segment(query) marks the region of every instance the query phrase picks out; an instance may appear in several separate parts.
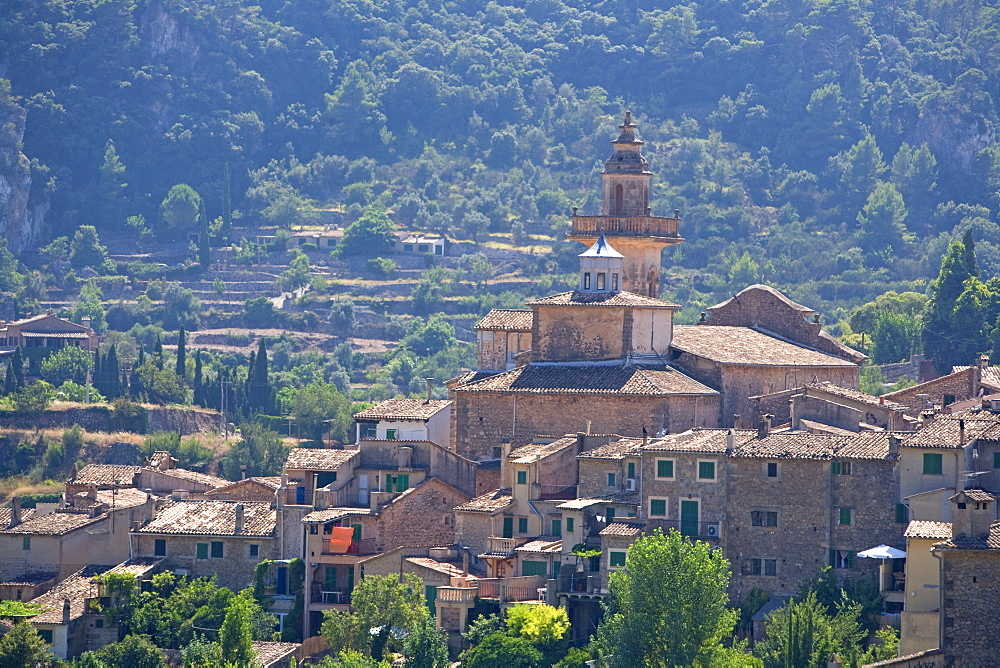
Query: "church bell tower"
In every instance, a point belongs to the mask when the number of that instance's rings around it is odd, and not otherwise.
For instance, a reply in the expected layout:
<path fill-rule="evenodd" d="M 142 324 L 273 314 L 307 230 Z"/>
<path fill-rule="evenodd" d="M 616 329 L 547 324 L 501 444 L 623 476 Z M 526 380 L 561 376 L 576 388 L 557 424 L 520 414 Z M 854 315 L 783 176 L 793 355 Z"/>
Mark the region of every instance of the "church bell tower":
<path fill-rule="evenodd" d="M 641 153 L 642 140 L 637 139 L 630 112 L 626 111 L 619 137 L 612 142 L 614 152 L 606 161 L 602 176 L 602 214 L 595 216 L 578 215 L 574 207 L 571 230 L 567 238 L 590 246 L 603 234 L 624 257 L 622 288 L 626 291 L 650 297 L 658 297 L 660 282 L 661 252 L 663 248 L 683 241 L 678 232 L 679 212 L 673 217 L 652 216 L 648 202 L 651 177 L 647 161 Z"/>

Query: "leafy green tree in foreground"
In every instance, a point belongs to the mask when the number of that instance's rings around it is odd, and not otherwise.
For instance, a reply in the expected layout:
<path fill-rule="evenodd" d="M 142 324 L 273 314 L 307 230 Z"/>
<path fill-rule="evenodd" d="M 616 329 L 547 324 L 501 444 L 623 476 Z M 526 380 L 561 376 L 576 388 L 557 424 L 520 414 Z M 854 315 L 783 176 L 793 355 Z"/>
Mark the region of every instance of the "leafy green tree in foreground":
<path fill-rule="evenodd" d="M 223 622 L 220 632 L 220 641 L 222 653 L 226 660 L 239 668 L 250 668 L 254 665 L 256 657 L 252 644 L 252 636 L 248 601 L 240 596 L 234 596 L 231 601 Z"/>
<path fill-rule="evenodd" d="M 98 271 L 103 267 L 107 259 L 107 250 L 105 246 L 101 245 L 96 228 L 90 225 L 84 225 L 77 230 L 70 245 L 69 261 L 74 268 L 90 267 Z"/>
<path fill-rule="evenodd" d="M 59 350 L 41 361 L 41 374 L 44 379 L 55 385 L 60 385 L 67 381 L 72 381 L 78 384 L 86 383 L 88 370 L 92 362 L 92 355 L 88 352 L 73 345 Z"/>
<path fill-rule="evenodd" d="M 346 649 L 365 652 L 377 659 L 381 659 L 385 651 L 399 648 L 400 643 L 392 629 L 410 633 L 418 629 L 429 612 L 423 603 L 423 580 L 412 574 L 405 574 L 402 583 L 397 576 L 369 576 L 362 579 L 353 590 L 350 613 L 332 610 L 326 612 L 322 627 L 322 632 L 332 650 Z M 373 635 L 371 629 L 382 629 Z"/>
<path fill-rule="evenodd" d="M 437 627 L 434 619 L 427 615 L 416 629 L 406 639 L 404 647 L 405 668 L 447 668 L 450 664 L 448 653 L 447 637 L 444 631 Z"/>
<path fill-rule="evenodd" d="M 171 229 L 184 231 L 193 229 L 198 221 L 199 214 L 201 207 L 201 197 L 194 189 L 185 184 L 177 184 L 171 188 L 161 204 L 161 212 L 164 220 Z"/>
<path fill-rule="evenodd" d="M 722 641 L 730 637 L 737 621 L 737 613 L 727 607 L 727 589 L 730 576 L 730 565 L 720 551 L 703 542 L 690 540 L 674 529 L 665 534 L 658 530 L 653 534 L 639 538 L 628 550 L 625 568 L 612 574 L 609 583 L 611 602 L 607 615 L 598 630 L 598 642 L 613 666 L 690 666 L 697 661 L 702 665 L 739 665 L 745 654 L 722 647 Z M 723 654 L 733 654 L 720 664 Z"/>
<path fill-rule="evenodd" d="M 542 653 L 524 638 L 516 638 L 501 632 L 496 632 L 486 636 L 483 641 L 464 655 L 463 666 L 470 668 L 540 668 L 543 664 Z"/>
<path fill-rule="evenodd" d="M 167 664 L 161 651 L 147 636 L 135 635 L 128 635 L 120 642 L 107 645 L 93 653 L 102 666 L 112 667 L 125 666 L 132 668 L 166 668 Z"/>
<path fill-rule="evenodd" d="M 29 623 L 22 621 L 17 624 L 0 639 L 0 666 L 7 668 L 33 668 L 39 664 L 44 664 L 52 659 L 52 655 L 47 644 Z"/>

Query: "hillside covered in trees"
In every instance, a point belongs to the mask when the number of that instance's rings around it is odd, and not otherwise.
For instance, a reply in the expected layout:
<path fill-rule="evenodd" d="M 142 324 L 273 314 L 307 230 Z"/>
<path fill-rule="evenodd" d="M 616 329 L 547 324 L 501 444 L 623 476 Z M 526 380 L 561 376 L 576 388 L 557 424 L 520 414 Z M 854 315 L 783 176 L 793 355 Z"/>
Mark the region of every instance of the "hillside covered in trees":
<path fill-rule="evenodd" d="M 655 173 L 654 212 L 681 211 L 684 243 L 665 256 L 664 295 L 689 306 L 683 319 L 751 282 L 766 281 L 835 319 L 889 289 L 925 293 L 951 240 L 973 226 L 984 280 L 1000 269 L 1000 149 L 995 145 L 997 118 L 993 97 L 1000 75 L 1000 10 L 988 3 L 829 0 L 677 3 L 558 0 L 479 2 L 320 0 L 206 3 L 189 0 L 13 0 L 1 18 L 4 129 L 30 163 L 7 159 L 6 173 L 30 169 L 29 235 L 4 234 L 41 246 L 91 223 L 104 239 L 133 237 L 152 228 L 159 237 L 210 223 L 216 244 L 238 229 L 309 223 L 311 209 L 337 209 L 353 220 L 372 202 L 389 208 L 397 225 L 478 240 L 498 237 L 550 244 L 571 262 L 573 246 L 562 242 L 571 205 L 589 213 L 598 207 L 597 175 L 624 108 L 632 108 Z"/>

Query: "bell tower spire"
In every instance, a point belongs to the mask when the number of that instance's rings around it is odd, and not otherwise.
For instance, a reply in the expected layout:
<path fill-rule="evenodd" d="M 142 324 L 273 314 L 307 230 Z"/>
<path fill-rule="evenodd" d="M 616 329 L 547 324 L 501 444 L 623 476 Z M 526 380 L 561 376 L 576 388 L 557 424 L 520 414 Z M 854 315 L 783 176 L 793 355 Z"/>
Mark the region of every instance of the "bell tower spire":
<path fill-rule="evenodd" d="M 649 193 L 652 174 L 649 170 L 648 162 L 641 152 L 643 142 L 635 136 L 637 126 L 633 121 L 630 111 L 626 111 L 618 138 L 612 141 L 613 153 L 606 161 L 602 175 L 602 213 L 597 216 L 578 215 L 574 207 L 569 239 L 590 246 L 603 234 L 624 257 L 622 286 L 624 290 L 649 297 L 659 297 L 661 253 L 663 248 L 683 241 L 678 232 L 679 222 L 679 211 L 672 217 L 652 216 L 649 204 Z"/>

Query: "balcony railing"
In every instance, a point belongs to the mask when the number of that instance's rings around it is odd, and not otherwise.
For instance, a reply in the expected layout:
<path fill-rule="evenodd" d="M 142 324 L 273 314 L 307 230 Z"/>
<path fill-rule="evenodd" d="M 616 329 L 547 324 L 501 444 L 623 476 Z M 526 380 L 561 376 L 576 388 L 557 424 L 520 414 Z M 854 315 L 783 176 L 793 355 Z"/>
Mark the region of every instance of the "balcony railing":
<path fill-rule="evenodd" d="M 499 599 L 500 595 L 500 578 L 490 578 L 488 579 L 479 579 L 477 582 L 478 596 L 481 598 L 495 598 Z"/>
<path fill-rule="evenodd" d="M 353 540 L 348 547 L 346 552 L 338 547 L 335 547 L 333 542 L 329 540 L 323 540 L 322 554 L 327 555 L 370 555 L 377 554 L 376 541 L 373 537 L 368 539 Z"/>
<path fill-rule="evenodd" d="M 514 549 L 518 544 L 517 539 L 512 538 L 488 537 L 488 547 L 487 551 L 490 553 L 503 554 L 507 554 L 512 553 Z"/>
<path fill-rule="evenodd" d="M 545 585 L 546 578 L 542 576 L 519 576 L 515 577 L 481 579 L 477 581 L 478 598 L 495 598 L 503 602 L 514 602 L 539 600 L 539 589 Z"/>
<path fill-rule="evenodd" d="M 346 588 L 331 587 L 327 588 L 322 585 L 312 585 L 310 600 L 313 603 L 328 604 L 349 604 L 351 601 L 351 592 Z"/>
<path fill-rule="evenodd" d="M 478 589 L 475 587 L 463 587 L 437 586 L 437 603 L 467 603 L 474 604 L 477 597 Z"/>
<path fill-rule="evenodd" d="M 722 523 L 718 521 L 710 522 L 691 522 L 680 520 L 654 519 L 643 519 L 644 531 L 650 533 L 659 527 L 665 534 L 672 529 L 678 530 L 683 535 L 704 540 L 717 540 L 721 537 Z"/>
<path fill-rule="evenodd" d="M 586 594 L 600 593 L 602 589 L 603 583 L 600 572 L 585 572 L 569 571 L 563 570 L 560 575 L 557 581 L 557 591 L 564 592 Z"/>
<path fill-rule="evenodd" d="M 600 231 L 615 235 L 674 237 L 679 238 L 678 229 L 679 219 L 675 218 L 651 216 L 587 216 L 573 215 L 572 220 L 572 225 L 570 236 L 578 235 L 583 236 L 597 236 Z"/>

